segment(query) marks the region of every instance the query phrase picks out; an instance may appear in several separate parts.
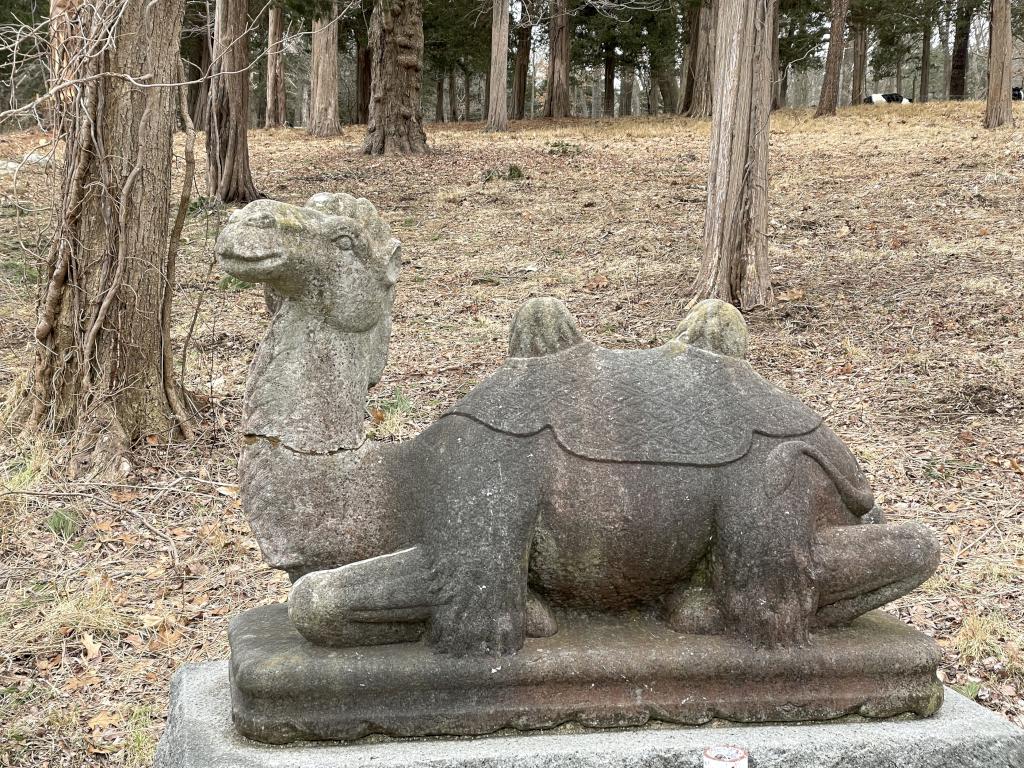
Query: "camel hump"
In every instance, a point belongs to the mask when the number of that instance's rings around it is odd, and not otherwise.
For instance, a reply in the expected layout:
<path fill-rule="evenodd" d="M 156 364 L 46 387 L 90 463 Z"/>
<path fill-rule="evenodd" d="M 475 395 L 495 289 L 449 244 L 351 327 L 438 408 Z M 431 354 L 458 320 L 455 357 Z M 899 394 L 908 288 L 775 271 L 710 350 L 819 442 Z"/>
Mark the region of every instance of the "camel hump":
<path fill-rule="evenodd" d="M 699 302 L 676 329 L 676 338 L 687 344 L 707 351 L 740 359 L 745 359 L 747 354 L 748 332 L 744 318 L 737 308 L 730 304 L 716 299 L 709 299 Z"/>
<path fill-rule="evenodd" d="M 534 298 L 527 301 L 517 312 L 512 321 L 509 349 L 510 358 L 531 358 L 540 357 L 563 351 L 584 341 L 575 319 L 563 302 L 554 298 Z"/>

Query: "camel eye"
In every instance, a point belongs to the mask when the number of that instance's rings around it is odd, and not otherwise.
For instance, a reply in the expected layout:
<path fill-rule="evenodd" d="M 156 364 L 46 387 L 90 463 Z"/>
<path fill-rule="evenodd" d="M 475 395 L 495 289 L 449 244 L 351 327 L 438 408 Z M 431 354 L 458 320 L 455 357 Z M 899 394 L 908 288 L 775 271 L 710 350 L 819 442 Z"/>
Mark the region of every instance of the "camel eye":
<path fill-rule="evenodd" d="M 348 251 L 354 250 L 354 246 L 353 239 L 348 235 L 341 235 L 335 239 L 335 243 L 343 250 Z"/>

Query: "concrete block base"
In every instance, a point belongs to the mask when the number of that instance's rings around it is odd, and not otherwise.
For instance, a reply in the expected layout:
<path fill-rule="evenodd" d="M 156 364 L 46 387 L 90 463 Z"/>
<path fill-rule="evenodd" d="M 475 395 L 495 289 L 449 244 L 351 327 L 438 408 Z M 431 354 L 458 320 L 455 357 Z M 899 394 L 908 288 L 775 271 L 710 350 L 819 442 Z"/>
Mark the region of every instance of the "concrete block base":
<path fill-rule="evenodd" d="M 169 719 L 157 753 L 155 768 L 426 768 L 700 768 L 704 749 L 717 745 L 739 745 L 751 754 L 751 768 L 877 768 L 884 765 L 905 768 L 1021 768 L 1024 764 L 1024 731 L 949 689 L 943 707 L 933 718 L 886 721 L 851 720 L 826 724 L 726 726 L 693 728 L 653 725 L 642 728 L 593 731 L 574 726 L 543 733 L 512 733 L 472 739 L 443 738 L 403 740 L 374 737 L 347 744 L 329 743 L 268 746 L 242 738 L 233 728 L 227 661 L 185 666 L 176 674 L 172 686 Z"/>

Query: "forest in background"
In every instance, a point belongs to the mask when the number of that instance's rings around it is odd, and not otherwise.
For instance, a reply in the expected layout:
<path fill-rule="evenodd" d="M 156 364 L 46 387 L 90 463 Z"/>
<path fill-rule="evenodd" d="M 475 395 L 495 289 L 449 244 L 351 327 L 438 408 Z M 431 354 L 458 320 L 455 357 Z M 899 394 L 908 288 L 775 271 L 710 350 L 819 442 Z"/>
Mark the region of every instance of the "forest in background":
<path fill-rule="evenodd" d="M 713 4 L 678 0 L 574 0 L 564 3 L 570 44 L 568 114 L 579 117 L 680 113 L 710 116 L 709 104 L 693 104 L 693 82 L 709 50 L 700 46 L 701 13 L 707 16 Z M 839 105 L 849 105 L 857 95 L 894 91 L 917 100 L 983 98 L 987 90 L 988 8 L 981 0 L 849 0 L 846 52 L 841 73 Z M 247 33 L 251 71 L 250 126 L 309 126 L 319 88 L 312 87 L 317 60 L 326 56 L 335 71 L 333 105 L 339 123 L 365 123 L 368 115 L 369 78 L 368 33 L 373 0 L 324 2 L 313 0 L 249 1 Z M 485 120 L 492 46 L 492 5 L 480 0 L 422 0 L 424 66 L 419 107 L 427 121 Z M 780 106 L 815 106 L 820 93 L 833 9 L 832 0 L 781 0 L 777 25 L 776 103 Z M 508 55 L 509 108 L 512 119 L 544 116 L 547 101 L 553 7 L 543 0 L 512 0 L 509 10 Z M 212 48 L 214 2 L 188 0 L 181 41 L 187 79 L 198 81 L 191 89 L 190 106 L 197 129 L 205 127 L 205 102 Z M 38 36 L 24 35 L 17 71 L 7 70 L 16 52 L 0 49 L 0 102 L 6 109 L 22 105 L 46 90 L 46 59 L 37 55 Z M 48 4 L 37 0 L 11 0 L 0 14 L 0 25 L 39 27 L 49 15 Z M 1014 85 L 1024 86 L 1024 1 L 1014 0 Z M 319 30 L 332 27 L 333 50 L 313 44 Z M 29 124 L 30 116 L 4 126 Z"/>

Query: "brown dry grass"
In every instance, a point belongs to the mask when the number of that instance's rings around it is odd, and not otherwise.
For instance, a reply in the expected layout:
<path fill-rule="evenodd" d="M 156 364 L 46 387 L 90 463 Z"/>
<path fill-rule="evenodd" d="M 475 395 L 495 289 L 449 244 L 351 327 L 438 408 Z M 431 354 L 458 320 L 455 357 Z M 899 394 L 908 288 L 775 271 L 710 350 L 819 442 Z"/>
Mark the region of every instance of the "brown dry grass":
<path fill-rule="evenodd" d="M 943 564 L 937 577 L 896 607 L 902 617 L 938 638 L 945 649 L 945 679 L 1018 723 L 1024 722 L 1024 616 L 1020 607 L 1024 585 L 1024 332 L 1023 138 L 1020 132 L 980 130 L 980 104 L 848 110 L 832 121 L 814 122 L 806 112 L 787 112 L 774 121 L 771 229 L 774 281 L 786 301 L 750 316 L 755 367 L 818 409 L 861 457 L 892 517 L 923 519 L 943 538 Z M 231 290 L 208 265 L 219 213 L 191 217 L 177 299 L 176 333 L 181 340 L 199 300 L 198 324 L 188 354 L 187 386 L 206 397 L 201 436 L 194 445 L 149 444 L 139 450 L 127 488 L 67 483 L 47 463 L 52 444 L 16 445 L 5 437 L 1 473 L 6 487 L 37 494 L 0 496 L 0 765 L 146 765 L 162 726 L 169 677 L 181 663 L 224 657 L 226 621 L 242 608 L 283 598 L 286 582 L 262 566 L 235 499 L 237 428 L 245 371 L 266 321 L 257 290 Z M 423 159 L 368 158 L 355 154 L 362 131 L 350 128 L 340 140 L 312 141 L 300 131 L 254 132 L 250 138 L 258 183 L 271 196 L 296 202 L 319 190 L 344 190 L 369 197 L 381 208 L 405 243 L 405 266 L 396 307 L 391 363 L 377 394 L 388 419 L 376 429 L 384 436 L 410 436 L 501 362 L 511 313 L 528 295 L 553 294 L 566 300 L 590 336 L 610 346 L 645 346 L 665 339 L 682 315 L 700 244 L 708 126 L 681 119 L 521 124 L 508 136 L 484 135 L 476 125 L 432 129 L 433 154 Z M 0 179 L 8 196 L 0 213 L 0 390 L 27 366 L 33 295 L 15 249 L 8 180 Z M 0 156 L 15 157 L 38 137 L 0 136 Z M 28 176 L 18 200 L 45 202 L 40 176 Z M 521 167 L 526 178 L 507 180 L 510 165 Z M 42 217 L 21 220 L 27 233 Z"/>

